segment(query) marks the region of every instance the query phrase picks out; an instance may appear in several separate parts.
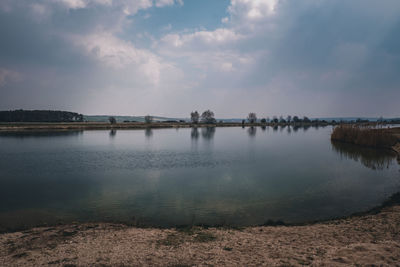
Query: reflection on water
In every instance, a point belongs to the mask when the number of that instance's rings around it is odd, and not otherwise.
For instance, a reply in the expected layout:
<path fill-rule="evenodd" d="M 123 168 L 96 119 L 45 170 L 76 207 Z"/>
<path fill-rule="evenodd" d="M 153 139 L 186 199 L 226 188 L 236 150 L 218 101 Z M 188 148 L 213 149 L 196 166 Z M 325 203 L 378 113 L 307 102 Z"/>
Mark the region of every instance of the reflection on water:
<path fill-rule="evenodd" d="M 52 130 L 48 131 L 40 130 L 42 131 L 34 130 L 28 130 L 24 131 L 8 131 L 4 132 L 0 131 L 0 138 L 4 137 L 15 138 L 38 138 L 57 137 L 76 136 L 81 135 L 83 134 L 83 130 Z"/>
<path fill-rule="evenodd" d="M 343 157 L 345 157 L 361 163 L 365 166 L 374 170 L 380 170 L 389 168 L 389 166 L 395 162 L 396 154 L 390 150 L 376 149 L 365 147 L 355 145 L 336 141 L 331 141 L 332 149 Z"/>
<path fill-rule="evenodd" d="M 115 138 L 117 131 L 116 129 L 111 129 L 109 133 L 110 138 Z"/>
<path fill-rule="evenodd" d="M 191 138 L 195 140 L 197 140 L 199 137 L 199 132 L 197 127 L 193 127 L 191 130 Z"/>
<path fill-rule="evenodd" d="M 267 127 L 261 130 L 256 127 L 216 127 L 168 129 L 118 130 L 118 134 L 114 131 L 29 132 L 0 135 L 0 229 L 49 223 L 80 221 L 118 221 L 160 226 L 169 226 L 191 224 L 207 224 L 254 225 L 269 221 L 302 222 L 341 216 L 365 210 L 378 205 L 390 195 L 400 190 L 399 165 L 391 163 L 390 155 L 339 144 L 331 144 L 329 138 L 332 128 L 311 128 L 305 133 L 295 126 Z"/>
<path fill-rule="evenodd" d="M 249 136 L 251 137 L 255 137 L 256 136 L 257 128 L 258 127 L 254 127 L 253 126 L 249 127 L 247 131 Z"/>
<path fill-rule="evenodd" d="M 216 127 L 206 127 L 202 128 L 202 136 L 205 140 L 209 140 L 213 139 L 216 131 Z"/>
<path fill-rule="evenodd" d="M 152 128 L 146 128 L 145 131 L 145 135 L 147 139 L 148 137 L 148 139 L 152 137 L 153 136 L 153 132 Z"/>

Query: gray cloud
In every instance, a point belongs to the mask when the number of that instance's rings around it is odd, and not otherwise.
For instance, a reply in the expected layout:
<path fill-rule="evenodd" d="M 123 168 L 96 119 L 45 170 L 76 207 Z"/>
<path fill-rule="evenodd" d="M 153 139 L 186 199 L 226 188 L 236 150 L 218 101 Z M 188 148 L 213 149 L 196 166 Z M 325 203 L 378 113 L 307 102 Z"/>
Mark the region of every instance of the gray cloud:
<path fill-rule="evenodd" d="M 373 1 L 341 1 L 337 0 L 313 1 L 276 0 L 252 1 L 234 0 L 228 8 L 229 15 L 224 21 L 224 27 L 207 30 L 188 29 L 183 32 L 169 32 L 158 40 L 134 25 L 135 14 L 139 9 L 176 4 L 181 5 L 182 1 L 113 1 L 103 0 L 61 1 L 13 1 L 5 0 L 0 5 L 0 69 L 4 75 L 0 77 L 0 109 L 25 108 L 51 108 L 72 110 L 87 113 L 156 114 L 174 116 L 186 116 L 190 110 L 211 108 L 220 117 L 242 116 L 252 110 L 263 116 L 294 114 L 313 116 L 398 116 L 400 111 L 396 102 L 400 97 L 400 2 L 395 0 Z M 148 47 L 139 46 L 125 38 L 136 34 L 146 35 L 152 45 Z"/>

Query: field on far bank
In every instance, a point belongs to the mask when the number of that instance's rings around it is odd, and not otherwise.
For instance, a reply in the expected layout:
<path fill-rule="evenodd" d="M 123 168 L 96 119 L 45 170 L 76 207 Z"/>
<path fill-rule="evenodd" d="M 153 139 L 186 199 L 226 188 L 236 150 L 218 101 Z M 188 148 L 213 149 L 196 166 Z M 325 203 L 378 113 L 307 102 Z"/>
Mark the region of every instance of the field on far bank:
<path fill-rule="evenodd" d="M 65 123 L 0 123 L 0 131 L 13 131 L 36 130 L 96 130 L 129 129 L 161 128 L 186 128 L 195 126 L 198 127 L 238 127 L 243 125 L 240 123 L 227 123 L 205 124 L 200 123 L 198 124 L 187 123 L 177 122 L 172 123 L 168 122 L 156 122 L 150 123 L 138 122 L 134 122 L 118 123 L 112 124 L 104 122 L 67 122 Z M 252 124 L 255 126 L 261 126 L 261 124 Z"/>
<path fill-rule="evenodd" d="M 137 228 L 114 224 L 79 224 L 51 227 L 35 228 L 28 231 L 0 234 L 0 266 L 37 266 L 41 265 L 60 266 L 261 266 L 290 266 L 313 265 L 341 266 L 356 265 L 394 266 L 400 263 L 400 206 L 385 207 L 380 213 L 303 226 L 278 226 L 251 227 L 240 229 L 208 228 L 172 229 Z"/>

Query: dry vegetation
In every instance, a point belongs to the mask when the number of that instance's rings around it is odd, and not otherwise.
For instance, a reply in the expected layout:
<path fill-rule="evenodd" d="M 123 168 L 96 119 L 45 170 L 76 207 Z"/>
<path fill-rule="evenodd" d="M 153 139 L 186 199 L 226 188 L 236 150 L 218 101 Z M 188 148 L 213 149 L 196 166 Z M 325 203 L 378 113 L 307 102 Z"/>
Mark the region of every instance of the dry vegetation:
<path fill-rule="evenodd" d="M 372 147 L 381 148 L 390 148 L 395 145 L 399 141 L 399 137 L 394 134 L 393 130 L 387 129 L 379 129 L 366 127 L 362 127 L 355 125 L 342 125 L 334 128 L 331 137 L 332 140 L 337 141 Z"/>

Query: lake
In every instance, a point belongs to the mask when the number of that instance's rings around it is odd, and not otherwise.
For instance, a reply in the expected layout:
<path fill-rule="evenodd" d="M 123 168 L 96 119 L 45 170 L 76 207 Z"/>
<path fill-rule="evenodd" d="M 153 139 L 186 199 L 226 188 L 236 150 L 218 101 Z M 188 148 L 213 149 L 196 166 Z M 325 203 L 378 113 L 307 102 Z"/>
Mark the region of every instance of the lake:
<path fill-rule="evenodd" d="M 0 133 L 0 230 L 7 230 L 46 224 L 93 221 L 98 222 L 123 222 L 136 225 L 168 227 L 180 225 L 223 225 L 242 226 L 259 225 L 269 221 L 283 221 L 287 223 L 299 223 L 340 217 L 367 210 L 379 205 L 392 194 L 400 191 L 400 166 L 391 152 L 356 147 L 351 145 L 330 142 L 332 127 L 314 128 L 267 127 L 261 128 L 219 127 L 215 128 L 190 128 L 102 131 L 28 132 Z"/>

